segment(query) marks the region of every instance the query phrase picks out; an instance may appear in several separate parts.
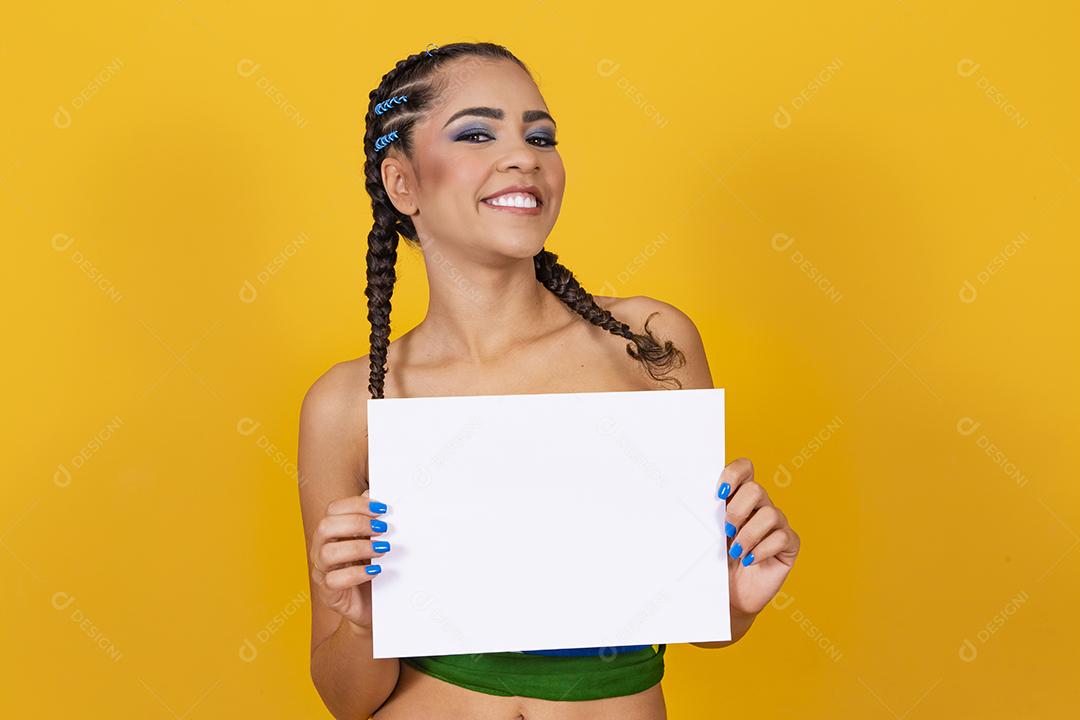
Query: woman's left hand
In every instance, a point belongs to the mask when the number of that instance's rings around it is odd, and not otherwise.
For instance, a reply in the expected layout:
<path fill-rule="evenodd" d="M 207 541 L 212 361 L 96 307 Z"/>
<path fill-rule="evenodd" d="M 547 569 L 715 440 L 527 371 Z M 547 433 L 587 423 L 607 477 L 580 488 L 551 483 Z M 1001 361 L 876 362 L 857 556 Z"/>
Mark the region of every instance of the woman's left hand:
<path fill-rule="evenodd" d="M 752 616 L 761 611 L 777 593 L 792 568 L 800 547 L 800 538 L 791 527 L 785 515 L 774 505 L 763 487 L 755 481 L 752 463 L 747 458 L 739 458 L 725 466 L 720 477 L 716 497 L 727 501 L 725 530 L 729 540 L 728 562 L 729 568 L 729 598 L 733 615 Z"/>

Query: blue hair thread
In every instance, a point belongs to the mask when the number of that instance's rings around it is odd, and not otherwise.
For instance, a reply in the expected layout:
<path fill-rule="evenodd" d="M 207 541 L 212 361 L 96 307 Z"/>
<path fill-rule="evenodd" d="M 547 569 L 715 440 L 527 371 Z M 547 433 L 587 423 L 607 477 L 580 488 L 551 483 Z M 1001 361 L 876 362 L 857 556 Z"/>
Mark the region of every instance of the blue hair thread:
<path fill-rule="evenodd" d="M 381 115 L 399 105 L 407 102 L 408 98 L 405 94 L 401 96 L 394 96 L 387 100 L 382 101 L 375 106 L 374 111 L 377 115 Z M 376 151 L 380 151 L 392 142 L 398 138 L 398 131 L 395 130 L 391 132 L 381 136 L 377 139 L 374 146 Z M 434 57 L 429 49 L 438 49 L 439 46 L 430 42 L 424 52 L 429 57 Z"/>
<path fill-rule="evenodd" d="M 381 102 L 375 106 L 374 111 L 377 115 L 381 115 L 400 104 L 407 102 L 407 96 L 404 95 L 400 96 L 395 96 Z"/>
<path fill-rule="evenodd" d="M 381 136 L 375 141 L 375 150 L 379 151 L 398 138 L 398 131 L 395 130 L 391 132 Z"/>

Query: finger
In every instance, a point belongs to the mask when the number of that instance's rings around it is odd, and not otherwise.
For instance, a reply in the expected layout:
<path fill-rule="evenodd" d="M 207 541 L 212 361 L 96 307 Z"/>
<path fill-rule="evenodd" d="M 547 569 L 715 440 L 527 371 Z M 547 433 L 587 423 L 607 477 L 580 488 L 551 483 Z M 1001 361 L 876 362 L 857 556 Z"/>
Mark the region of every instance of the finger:
<path fill-rule="evenodd" d="M 768 504 L 760 507 L 740 526 L 734 537 L 729 553 L 733 559 L 743 559 L 750 555 L 761 557 L 756 549 L 759 543 L 773 531 L 786 525 L 787 521 L 782 512 L 774 505 Z M 743 564 L 749 564 L 752 560 Z"/>
<path fill-rule="evenodd" d="M 741 563 L 745 566 L 758 564 L 771 557 L 780 556 L 787 551 L 794 535 L 790 529 L 785 526 L 772 531 L 756 545 L 752 552 L 746 555 L 741 559 Z"/>
<path fill-rule="evenodd" d="M 742 484 L 754 478 L 754 470 L 751 461 L 746 458 L 739 458 L 725 466 L 718 480 L 718 485 L 715 497 L 726 500 L 732 497 L 736 489 Z"/>
<path fill-rule="evenodd" d="M 364 538 L 389 531 L 388 522 L 362 514 L 326 515 L 319 523 L 316 529 L 313 546 L 334 540 Z"/>
<path fill-rule="evenodd" d="M 726 530 L 730 537 L 732 533 L 732 526 L 737 530 L 741 528 L 755 511 L 760 507 L 772 504 L 765 489 L 759 484 L 751 480 L 740 484 L 731 498 L 726 505 Z"/>
<path fill-rule="evenodd" d="M 363 540 L 346 540 L 324 543 L 316 559 L 318 560 L 317 566 L 324 572 L 329 572 L 341 565 L 370 560 L 383 555 L 390 550 L 390 542 L 382 540 Z"/>
<path fill-rule="evenodd" d="M 363 514 L 371 516 L 376 516 L 386 513 L 388 509 L 385 503 L 370 500 L 367 489 L 360 495 L 352 496 L 336 499 L 330 502 L 326 509 L 326 515 L 352 514 Z"/>
<path fill-rule="evenodd" d="M 368 582 L 382 570 L 379 565 L 352 565 L 325 574 L 325 583 L 327 588 L 334 591 L 341 590 Z"/>

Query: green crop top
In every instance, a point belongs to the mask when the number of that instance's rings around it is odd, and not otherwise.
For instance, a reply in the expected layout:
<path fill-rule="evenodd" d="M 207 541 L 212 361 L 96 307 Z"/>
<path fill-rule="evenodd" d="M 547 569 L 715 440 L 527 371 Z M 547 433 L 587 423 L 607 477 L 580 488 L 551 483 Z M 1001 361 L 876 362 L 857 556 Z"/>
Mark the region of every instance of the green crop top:
<path fill-rule="evenodd" d="M 497 696 L 520 696 L 559 701 L 599 699 L 627 695 L 645 690 L 659 682 L 663 678 L 665 645 L 621 646 L 629 649 L 609 648 L 591 648 L 573 655 L 540 654 L 529 652 L 503 652 L 453 655 L 402 657 L 401 661 L 424 673 L 468 689 Z"/>

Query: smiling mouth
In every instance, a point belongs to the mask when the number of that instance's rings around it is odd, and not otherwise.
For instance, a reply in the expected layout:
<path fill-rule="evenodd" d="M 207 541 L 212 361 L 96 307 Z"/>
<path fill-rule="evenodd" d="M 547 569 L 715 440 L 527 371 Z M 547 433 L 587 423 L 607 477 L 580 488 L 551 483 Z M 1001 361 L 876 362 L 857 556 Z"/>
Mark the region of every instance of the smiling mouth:
<path fill-rule="evenodd" d="M 481 204 L 493 209 L 517 214 L 538 215 L 543 203 L 533 195 L 529 193 L 514 192 L 505 194 L 482 200 Z"/>

